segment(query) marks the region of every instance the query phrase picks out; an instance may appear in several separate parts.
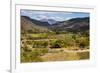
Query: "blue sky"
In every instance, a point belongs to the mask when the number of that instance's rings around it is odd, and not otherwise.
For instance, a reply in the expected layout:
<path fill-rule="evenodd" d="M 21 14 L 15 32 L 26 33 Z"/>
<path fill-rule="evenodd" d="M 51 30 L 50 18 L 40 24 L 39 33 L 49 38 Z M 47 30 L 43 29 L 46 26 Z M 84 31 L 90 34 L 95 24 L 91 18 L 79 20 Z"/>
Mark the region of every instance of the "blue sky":
<path fill-rule="evenodd" d="M 30 18 L 38 20 L 47 19 L 53 19 L 57 21 L 61 21 L 68 20 L 74 18 L 80 18 L 85 17 L 89 17 L 89 13 L 77 12 L 66 12 L 68 11 L 64 12 L 60 12 L 46 11 L 41 11 L 27 10 L 23 10 L 22 8 L 21 13 L 21 15 L 30 17 Z"/>

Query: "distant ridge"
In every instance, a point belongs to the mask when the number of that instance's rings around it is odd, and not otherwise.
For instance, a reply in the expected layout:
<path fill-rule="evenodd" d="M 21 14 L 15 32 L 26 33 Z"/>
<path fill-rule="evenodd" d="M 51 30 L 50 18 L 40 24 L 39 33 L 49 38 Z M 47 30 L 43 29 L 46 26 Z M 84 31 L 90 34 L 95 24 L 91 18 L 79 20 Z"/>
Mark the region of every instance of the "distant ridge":
<path fill-rule="evenodd" d="M 21 26 L 22 32 L 26 32 L 32 30 L 30 31 L 37 32 L 43 32 L 58 31 L 63 31 L 78 32 L 82 32 L 89 31 L 89 17 L 77 18 L 75 18 L 68 20 L 60 22 L 58 22 L 54 20 L 48 20 L 52 23 L 55 23 L 51 25 L 48 21 L 46 22 L 33 19 L 29 18 L 31 17 L 25 16 L 21 16 Z"/>

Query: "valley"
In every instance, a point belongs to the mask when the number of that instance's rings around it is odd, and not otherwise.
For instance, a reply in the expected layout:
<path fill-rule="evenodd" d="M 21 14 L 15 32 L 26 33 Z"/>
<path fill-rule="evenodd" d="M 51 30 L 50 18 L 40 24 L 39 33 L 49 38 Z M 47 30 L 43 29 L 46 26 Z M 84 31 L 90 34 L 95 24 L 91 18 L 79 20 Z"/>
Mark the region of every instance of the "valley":
<path fill-rule="evenodd" d="M 36 20 L 30 19 L 30 18 L 25 16 L 21 16 L 21 61 L 22 63 L 33 62 L 39 62 L 56 61 L 61 61 L 78 60 L 86 60 L 90 58 L 89 41 L 89 19 L 88 17 L 82 18 L 77 18 L 66 21 L 59 22 L 55 22 L 52 20 L 55 24 L 51 25 L 47 22 L 43 22 Z"/>

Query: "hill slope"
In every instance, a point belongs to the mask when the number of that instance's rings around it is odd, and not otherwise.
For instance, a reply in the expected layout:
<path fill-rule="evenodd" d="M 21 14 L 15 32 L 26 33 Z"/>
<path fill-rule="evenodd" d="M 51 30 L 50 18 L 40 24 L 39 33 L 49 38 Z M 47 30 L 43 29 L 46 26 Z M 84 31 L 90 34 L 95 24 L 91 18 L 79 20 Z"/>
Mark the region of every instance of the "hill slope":
<path fill-rule="evenodd" d="M 40 23 L 38 21 L 30 19 L 29 17 L 25 16 L 21 16 L 21 32 L 45 32 L 50 31 L 48 29 L 44 27 L 39 25 Z"/>
<path fill-rule="evenodd" d="M 65 31 L 78 32 L 82 32 L 89 31 L 89 17 L 79 18 L 75 18 L 68 20 L 60 22 L 58 22 L 52 25 L 47 22 L 37 21 L 39 20 L 32 19 L 26 16 L 21 16 L 21 28 L 22 32 L 46 32 L 55 31 L 53 32 L 57 31 L 61 32 L 59 31 Z"/>
<path fill-rule="evenodd" d="M 64 21 L 52 26 L 52 29 L 58 31 L 67 31 L 80 32 L 88 31 L 89 29 L 89 18 L 87 17 L 83 18 L 77 18 L 71 19 L 67 21 Z"/>

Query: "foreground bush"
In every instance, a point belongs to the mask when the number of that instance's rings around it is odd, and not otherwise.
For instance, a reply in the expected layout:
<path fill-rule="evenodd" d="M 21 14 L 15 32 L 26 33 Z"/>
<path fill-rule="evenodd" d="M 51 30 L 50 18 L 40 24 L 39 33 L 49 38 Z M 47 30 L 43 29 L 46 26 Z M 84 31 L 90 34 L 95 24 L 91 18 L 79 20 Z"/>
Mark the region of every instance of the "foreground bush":
<path fill-rule="evenodd" d="M 21 52 L 21 62 L 42 62 L 42 60 L 40 56 L 41 53 L 39 51 L 35 50 L 33 51 L 27 51 L 29 52 L 25 51 Z"/>
<path fill-rule="evenodd" d="M 60 48 L 64 46 L 64 42 L 61 40 L 55 39 L 57 40 L 51 40 L 50 43 L 50 48 Z"/>
<path fill-rule="evenodd" d="M 42 62 L 43 61 L 41 57 L 43 55 L 46 53 L 48 53 L 48 49 L 44 48 L 37 48 L 33 50 L 29 50 L 28 48 L 26 49 L 27 48 L 22 48 L 21 51 L 21 62 Z"/>
<path fill-rule="evenodd" d="M 48 46 L 48 42 L 46 41 L 33 41 L 33 48 L 46 48 Z"/>
<path fill-rule="evenodd" d="M 76 42 L 80 48 L 84 48 L 89 46 L 89 38 L 87 37 L 79 37 L 81 38 L 77 38 Z"/>

